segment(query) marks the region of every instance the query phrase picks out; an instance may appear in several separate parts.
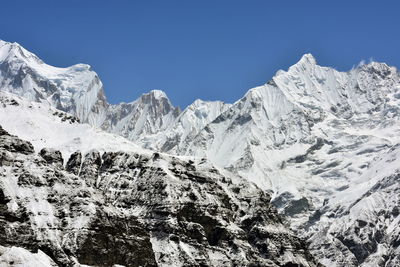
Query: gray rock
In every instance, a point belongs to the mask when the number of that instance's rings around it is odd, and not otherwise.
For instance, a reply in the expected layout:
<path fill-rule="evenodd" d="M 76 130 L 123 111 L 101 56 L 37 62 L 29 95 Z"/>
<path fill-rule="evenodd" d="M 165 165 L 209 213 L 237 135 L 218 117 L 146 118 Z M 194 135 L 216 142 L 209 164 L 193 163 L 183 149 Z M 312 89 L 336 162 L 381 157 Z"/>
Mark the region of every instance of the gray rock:
<path fill-rule="evenodd" d="M 31 143 L 18 139 L 11 135 L 0 126 L 0 149 L 2 149 L 3 155 L 4 156 L 0 156 L 3 160 L 6 158 L 4 151 L 13 152 L 24 154 L 30 154 L 34 152 L 34 149 Z M 2 160 L 0 158 L 0 164 Z"/>
<path fill-rule="evenodd" d="M 78 175 L 79 174 L 82 163 L 82 155 L 79 151 L 72 153 L 66 165 L 66 171 L 67 171 L 76 175 Z"/>
<path fill-rule="evenodd" d="M 47 148 L 43 148 L 39 153 L 39 154 L 47 163 L 61 165 L 62 167 L 63 163 L 63 158 L 61 152 L 56 150 Z"/>

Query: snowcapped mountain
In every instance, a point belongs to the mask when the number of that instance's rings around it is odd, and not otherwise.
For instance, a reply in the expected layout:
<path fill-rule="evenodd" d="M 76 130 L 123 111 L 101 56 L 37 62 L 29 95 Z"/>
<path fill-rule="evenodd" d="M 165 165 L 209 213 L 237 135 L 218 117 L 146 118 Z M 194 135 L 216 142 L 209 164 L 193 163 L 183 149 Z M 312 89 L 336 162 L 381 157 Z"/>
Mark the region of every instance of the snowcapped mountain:
<path fill-rule="evenodd" d="M 92 71 L 89 65 L 79 64 L 66 68 L 58 68 L 46 64 L 35 55 L 26 50 L 18 44 L 5 42 L 0 40 L 0 84 L 1 90 L 13 93 L 34 101 L 47 102 L 59 109 L 76 115 L 81 121 L 89 123 L 93 125 L 98 125 L 99 121 L 103 121 L 105 116 L 104 111 L 107 105 L 103 90 L 103 86 L 96 73 Z"/>
<path fill-rule="evenodd" d="M 121 135 L 143 147 L 181 156 L 187 156 L 193 161 L 203 158 L 254 183 L 260 188 L 272 194 L 272 202 L 295 231 L 309 241 L 311 251 L 322 264 L 329 266 L 398 266 L 399 262 L 399 189 L 400 75 L 396 68 L 377 62 L 362 64 L 347 72 L 340 72 L 332 68 L 319 66 L 312 55 L 307 54 L 286 71 L 281 70 L 266 84 L 249 90 L 241 99 L 232 104 L 197 100 L 181 112 L 179 108 L 174 107 L 163 92 L 155 90 L 143 95 L 132 103 L 108 104 L 98 77 L 88 66 L 81 64 L 62 69 L 49 66 L 18 45 L 2 42 L 0 50 L 0 91 L 7 92 L 1 95 L 6 103 L 0 118 L 0 123 L 7 131 L 33 143 L 35 147 L 50 147 L 61 150 L 66 160 L 76 149 L 88 154 L 94 148 L 102 152 L 123 150 L 128 154 L 135 150 L 153 154 L 116 135 Z M 63 138 L 57 138 L 43 130 L 47 125 Z M 91 124 L 95 129 L 86 124 L 78 124 L 78 120 Z M 33 107 L 37 111 L 25 116 Z"/>
<path fill-rule="evenodd" d="M 164 130 L 169 127 L 174 120 L 178 117 L 180 112 L 179 108 L 174 108 L 165 94 L 165 93 L 159 90 L 153 90 L 146 94 L 144 94 L 138 99 L 130 103 L 123 103 L 116 105 L 110 105 L 104 122 L 102 123 L 101 128 L 107 131 L 121 135 L 131 140 L 142 141 L 142 145 L 148 147 L 143 140 L 147 136 Z"/>
<path fill-rule="evenodd" d="M 287 71 L 279 71 L 267 84 L 253 89 L 208 125 L 185 147 L 178 149 L 178 153 L 206 157 L 217 164 L 242 175 L 262 188 L 273 192 L 273 203 L 286 215 L 293 228 L 309 237 L 319 258 L 329 266 L 358 266 L 363 264 L 367 266 L 385 265 L 394 266 L 398 264 L 397 251 L 399 234 L 391 230 L 398 226 L 397 213 L 392 214 L 391 210 L 398 205 L 397 189 L 399 185 L 396 179 L 400 161 L 392 150 L 399 144 L 399 111 L 400 75 L 396 68 L 374 62 L 360 66 L 348 72 L 339 72 L 331 68 L 318 66 L 312 55 L 306 55 Z M 360 219 L 367 227 L 354 227 Z M 387 154 L 391 155 L 387 161 L 382 160 Z M 321 242 L 321 231 L 324 238 Z"/>
<path fill-rule="evenodd" d="M 177 148 L 187 146 L 200 131 L 222 113 L 230 107 L 230 104 L 227 104 L 220 101 L 203 101 L 198 99 L 190 105 L 174 120 L 163 130 L 153 135 L 147 136 L 145 140 L 140 142 L 147 147 L 165 152 L 178 154 Z"/>
<path fill-rule="evenodd" d="M 72 114 L 77 117 L 80 121 L 102 129 L 109 132 L 118 134 L 136 142 L 147 148 L 159 149 L 178 146 L 175 142 L 181 143 L 185 138 L 193 136 L 207 124 L 225 110 L 227 105 L 220 102 L 208 102 L 197 100 L 182 113 L 179 107 L 174 107 L 164 92 L 157 90 L 153 90 L 141 96 L 133 102 L 114 105 L 107 103 L 102 84 L 95 72 L 91 70 L 90 66 L 85 64 L 79 64 L 66 68 L 57 68 L 46 64 L 35 55 L 28 51 L 18 44 L 5 42 L 0 40 L 0 86 L 2 91 L 6 91 L 21 96 L 30 100 L 49 104 L 58 109 Z M 169 131 L 169 135 L 163 136 L 165 131 Z"/>
<path fill-rule="evenodd" d="M 331 178 L 324 171 L 324 163 L 330 168 L 337 169 L 346 154 L 341 153 L 338 160 L 332 149 L 340 150 L 353 143 L 353 149 L 347 152 L 354 153 L 358 147 L 356 140 L 365 139 L 359 148 L 367 147 L 369 140 L 376 147 L 375 152 L 397 143 L 396 135 L 390 133 L 397 130 L 398 112 L 398 93 L 400 89 L 400 76 L 395 68 L 375 62 L 362 66 L 347 73 L 339 72 L 333 69 L 318 66 L 311 55 L 306 55 L 286 72 L 281 71 L 269 82 L 263 86 L 251 89 L 247 94 L 205 127 L 185 149 L 178 148 L 179 153 L 206 157 L 222 166 L 236 171 L 250 178 L 264 189 L 271 189 L 278 195 L 287 192 L 297 197 L 301 196 L 307 188 L 313 192 L 315 187 L 332 189 Z M 341 187 L 341 179 L 350 180 L 344 175 L 334 175 L 333 183 Z M 314 155 L 320 157 L 306 164 L 305 173 L 301 173 L 301 164 Z M 352 159 L 369 160 L 364 156 L 351 155 Z M 324 155 L 317 154 L 323 147 Z M 329 152 L 324 150 L 330 146 Z"/>

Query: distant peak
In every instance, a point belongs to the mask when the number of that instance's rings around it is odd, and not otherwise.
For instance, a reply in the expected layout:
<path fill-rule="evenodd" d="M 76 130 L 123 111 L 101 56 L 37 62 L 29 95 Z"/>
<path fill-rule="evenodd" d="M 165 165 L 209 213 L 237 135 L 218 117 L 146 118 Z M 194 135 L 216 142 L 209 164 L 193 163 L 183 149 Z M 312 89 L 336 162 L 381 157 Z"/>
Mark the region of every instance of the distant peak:
<path fill-rule="evenodd" d="M 165 92 L 161 90 L 151 90 L 148 94 L 153 96 L 153 97 L 157 99 L 164 98 L 168 98 Z"/>
<path fill-rule="evenodd" d="M 205 101 L 200 99 L 196 99 L 191 105 L 196 107 L 201 105 L 205 103 Z"/>
<path fill-rule="evenodd" d="M 6 47 L 11 50 L 11 49 L 15 50 L 16 49 L 21 50 L 23 49 L 21 45 L 15 42 L 13 42 L 13 43 L 1 40 L 0 41 L 0 47 Z"/>
<path fill-rule="evenodd" d="M 18 46 L 22 46 L 20 45 L 16 42 L 9 42 L 2 40 L 0 40 L 0 45 L 2 46 L 4 45 L 15 46 L 13 47 Z"/>
<path fill-rule="evenodd" d="M 312 54 L 308 53 L 306 54 L 304 54 L 301 58 L 296 65 L 299 64 L 309 64 L 316 65 L 317 63 L 315 58 Z"/>
<path fill-rule="evenodd" d="M 13 42 L 13 43 L 1 40 L 0 41 L 0 60 L 4 60 L 7 56 L 16 57 L 23 60 L 29 59 L 27 60 L 33 60 L 38 63 L 43 63 L 37 56 L 27 50 L 17 42 Z"/>
<path fill-rule="evenodd" d="M 160 90 L 152 90 L 147 93 L 142 94 L 139 98 L 138 100 L 146 102 L 149 101 L 155 101 L 157 102 L 166 100 L 172 106 L 169 99 L 166 94 L 166 93 Z"/>
<path fill-rule="evenodd" d="M 289 66 L 288 72 L 295 71 L 295 72 L 299 71 L 302 72 L 316 65 L 318 65 L 317 64 L 316 60 L 312 54 L 308 53 L 302 56 L 298 62 L 290 67 Z M 281 71 L 281 70 L 277 72 L 276 75 L 280 75 L 286 73 L 285 71 Z"/>

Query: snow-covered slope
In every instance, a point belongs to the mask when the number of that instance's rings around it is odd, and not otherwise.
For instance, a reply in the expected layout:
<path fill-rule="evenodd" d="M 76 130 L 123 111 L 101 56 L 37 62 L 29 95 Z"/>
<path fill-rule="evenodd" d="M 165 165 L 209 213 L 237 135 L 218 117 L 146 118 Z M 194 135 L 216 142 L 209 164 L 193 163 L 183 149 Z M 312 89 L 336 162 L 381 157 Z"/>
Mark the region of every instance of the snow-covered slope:
<path fill-rule="evenodd" d="M 353 181 L 354 185 L 336 194 L 310 217 L 306 227 L 308 237 L 314 254 L 322 260 L 320 261 L 328 266 L 400 266 L 400 208 L 400 167 L 400 144 L 396 144 L 386 151 L 375 157 L 365 172 Z"/>
<path fill-rule="evenodd" d="M 0 92 L 0 125 L 7 131 L 11 132 L 32 143 L 36 149 L 40 149 L 44 147 L 50 147 L 58 150 L 62 152 L 64 158 L 68 158 L 70 154 L 78 150 L 85 153 L 94 149 L 101 151 L 125 151 L 129 152 L 136 151 L 141 151 L 145 153 L 144 149 L 120 136 L 108 133 L 92 127 L 88 124 L 83 124 L 75 117 L 69 114 L 56 109 L 47 103 L 41 103 L 30 101 L 6 92 Z"/>
<path fill-rule="evenodd" d="M 164 152 L 173 153 L 177 154 L 177 147 L 183 147 L 191 143 L 191 140 L 206 126 L 222 113 L 230 107 L 230 104 L 227 104 L 220 101 L 205 101 L 198 99 L 190 105 L 171 123 L 164 129 L 153 135 L 147 136 L 144 141 L 152 148 L 156 150 L 160 150 Z"/>

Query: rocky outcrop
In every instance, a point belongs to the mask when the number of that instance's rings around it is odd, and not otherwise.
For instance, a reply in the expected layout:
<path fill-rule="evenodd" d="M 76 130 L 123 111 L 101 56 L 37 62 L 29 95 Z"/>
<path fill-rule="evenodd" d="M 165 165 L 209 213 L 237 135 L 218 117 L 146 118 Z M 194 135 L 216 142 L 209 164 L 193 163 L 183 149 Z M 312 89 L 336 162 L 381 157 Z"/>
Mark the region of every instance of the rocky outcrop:
<path fill-rule="evenodd" d="M 34 152 L 34 149 L 32 145 L 28 142 L 18 139 L 17 139 L 13 136 L 9 134 L 0 126 L 0 147 L 3 151 L 4 158 L 3 159 L 6 157 L 5 152 L 6 151 L 25 154 L 29 154 Z"/>
<path fill-rule="evenodd" d="M 82 155 L 79 151 L 75 151 L 77 152 L 72 153 L 66 165 L 66 171 L 67 171 L 73 174 L 78 175 L 80 172 L 80 170 L 82 162 Z"/>
<path fill-rule="evenodd" d="M 2 140 L 8 139 L 8 146 L 0 146 L 0 152 L 12 160 L 0 164 L 0 247 L 25 249 L 30 256 L 45 255 L 48 262 L 54 262 L 61 267 L 81 264 L 101 266 L 110 266 L 116 264 L 127 266 L 297 266 L 315 266 L 315 261 L 309 253 L 306 244 L 283 225 L 280 217 L 271 205 L 269 195 L 241 178 L 215 168 L 205 160 L 187 161 L 161 154 L 140 154 L 120 152 L 105 152 L 92 151 L 83 157 L 79 152 L 73 153 L 64 168 L 58 151 L 43 149 L 36 156 L 29 143 L 0 130 Z M 25 149 L 14 149 L 22 143 Z M 0 255 L 1 262 L 5 261 L 5 256 Z"/>
<path fill-rule="evenodd" d="M 57 164 L 62 166 L 63 164 L 63 158 L 61 152 L 56 150 L 47 148 L 43 148 L 39 153 L 39 154 L 47 163 L 52 164 Z"/>

